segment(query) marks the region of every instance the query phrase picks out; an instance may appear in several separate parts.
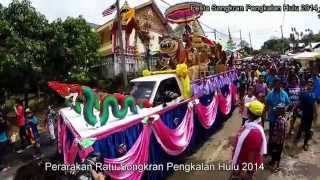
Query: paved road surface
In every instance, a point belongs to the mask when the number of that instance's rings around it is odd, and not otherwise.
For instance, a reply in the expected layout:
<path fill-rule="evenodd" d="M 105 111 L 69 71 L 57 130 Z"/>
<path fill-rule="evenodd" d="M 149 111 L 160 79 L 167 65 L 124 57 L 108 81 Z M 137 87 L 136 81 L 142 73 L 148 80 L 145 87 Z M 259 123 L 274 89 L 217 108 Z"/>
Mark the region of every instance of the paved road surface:
<path fill-rule="evenodd" d="M 26 149 L 23 153 L 19 154 L 15 153 L 13 149 L 11 153 L 7 154 L 5 158 L 9 164 L 10 167 L 8 171 L 1 173 L 0 174 L 0 179 L 3 180 L 12 180 L 16 171 L 19 167 L 32 161 L 33 160 L 32 156 L 34 152 L 34 149 L 32 148 L 28 148 L 30 149 Z M 47 139 L 48 139 L 46 134 L 42 134 L 41 137 L 41 149 L 44 158 L 49 157 L 51 158 L 56 152 L 57 150 L 56 146 L 57 145 L 48 143 Z"/>
<path fill-rule="evenodd" d="M 256 175 L 256 180 L 320 180 L 320 137 L 319 124 L 318 127 L 315 131 L 311 143 L 310 150 L 306 152 L 302 150 L 302 140 L 296 147 L 292 143 L 292 139 L 288 140 L 281 163 L 281 171 L 273 175 L 266 167 L 263 171 L 260 170 Z M 222 130 L 215 134 L 194 154 L 188 158 L 186 163 L 206 163 L 221 164 L 230 162 L 232 146 L 234 137 L 241 124 L 240 118 L 237 110 L 235 110 L 232 117 L 226 122 Z M 216 171 L 193 171 L 188 173 L 180 171 L 174 173 L 168 180 L 195 180 L 193 179 L 210 180 L 216 179 L 223 180 L 228 180 L 231 171 Z"/>

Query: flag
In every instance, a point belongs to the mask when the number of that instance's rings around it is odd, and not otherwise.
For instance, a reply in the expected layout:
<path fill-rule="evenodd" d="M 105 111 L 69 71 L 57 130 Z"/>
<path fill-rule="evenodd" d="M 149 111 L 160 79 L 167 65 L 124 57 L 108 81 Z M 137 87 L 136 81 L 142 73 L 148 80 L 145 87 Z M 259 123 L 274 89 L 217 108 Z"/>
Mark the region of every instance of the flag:
<path fill-rule="evenodd" d="M 114 4 L 109 7 L 110 8 L 105 9 L 102 13 L 103 17 L 107 16 L 113 13 L 116 9 L 116 3 L 114 3 Z"/>

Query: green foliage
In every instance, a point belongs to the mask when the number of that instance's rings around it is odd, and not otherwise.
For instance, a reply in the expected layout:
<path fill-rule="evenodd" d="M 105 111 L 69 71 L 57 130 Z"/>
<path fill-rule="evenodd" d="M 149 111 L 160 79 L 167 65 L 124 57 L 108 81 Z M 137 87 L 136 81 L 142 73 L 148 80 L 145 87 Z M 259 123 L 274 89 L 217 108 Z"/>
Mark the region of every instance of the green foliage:
<path fill-rule="evenodd" d="M 320 33 L 316 33 L 316 34 L 311 33 L 309 34 L 308 34 L 302 37 L 301 41 L 306 44 L 310 43 L 311 42 L 319 42 L 320 40 Z"/>
<path fill-rule="evenodd" d="M 48 43 L 48 47 L 50 50 L 48 54 L 48 58 L 49 60 L 47 66 L 50 69 L 54 68 L 60 72 L 54 72 L 54 79 L 63 79 L 79 81 L 87 80 L 89 79 L 88 75 L 89 67 L 97 61 L 99 57 L 98 58 L 97 50 L 99 47 L 99 37 L 96 32 L 92 31 L 90 27 L 82 17 L 74 18 L 68 17 L 63 23 L 61 19 L 59 19 L 50 24 L 50 31 L 47 36 L 51 37 Z M 63 64 L 63 67 L 60 66 Z"/>
<path fill-rule="evenodd" d="M 3 78 L 1 78 L 1 85 L 6 88 L 10 87 L 14 91 L 20 90 L 31 87 L 30 82 L 35 82 L 40 75 L 40 66 L 46 55 L 47 50 L 45 43 L 45 29 L 48 23 L 44 16 L 39 14 L 31 5 L 29 1 L 25 0 L 21 1 L 14 0 L 7 8 L 1 8 L 0 21 L 1 26 L 0 31 L 0 45 L 1 69 L 0 73 Z M 15 87 L 20 85 L 20 88 Z"/>
<path fill-rule="evenodd" d="M 289 41 L 286 39 L 285 38 L 282 42 L 282 39 L 272 39 L 265 41 L 261 49 L 261 51 L 265 53 L 269 53 L 276 52 L 281 53 L 283 49 L 285 50 L 289 49 Z"/>
<path fill-rule="evenodd" d="M 252 49 L 250 47 L 249 43 L 244 40 L 243 39 L 240 43 L 240 47 L 242 47 L 241 52 L 244 56 L 249 56 L 247 55 L 251 54 Z"/>
<path fill-rule="evenodd" d="M 72 18 L 70 17 L 63 21 L 59 19 L 51 23 L 31 5 L 30 0 L 13 0 L 7 8 L 0 5 L 0 77 L 1 75 L 0 85 L 10 91 L 15 93 L 19 93 L 31 90 L 42 82 L 44 87 L 47 80 L 90 81 L 89 72 L 90 66 L 99 59 L 97 52 L 99 45 L 99 37 L 97 33 L 90 28 L 86 21 L 82 17 Z"/>

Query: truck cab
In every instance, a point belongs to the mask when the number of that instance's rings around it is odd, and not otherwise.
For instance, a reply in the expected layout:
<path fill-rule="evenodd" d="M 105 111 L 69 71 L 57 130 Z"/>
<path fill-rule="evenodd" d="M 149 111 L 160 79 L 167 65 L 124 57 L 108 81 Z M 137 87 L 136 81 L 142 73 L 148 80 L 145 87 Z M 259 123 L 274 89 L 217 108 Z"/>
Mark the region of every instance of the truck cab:
<path fill-rule="evenodd" d="M 130 81 L 132 84 L 132 88 L 130 93 L 136 100 L 141 102 L 148 101 L 152 104 L 153 108 L 154 107 L 161 105 L 165 107 L 165 106 L 169 106 L 179 102 L 183 100 L 182 93 L 182 88 L 181 84 L 179 80 L 175 74 L 157 74 L 159 75 L 154 75 L 143 77 L 137 78 Z"/>

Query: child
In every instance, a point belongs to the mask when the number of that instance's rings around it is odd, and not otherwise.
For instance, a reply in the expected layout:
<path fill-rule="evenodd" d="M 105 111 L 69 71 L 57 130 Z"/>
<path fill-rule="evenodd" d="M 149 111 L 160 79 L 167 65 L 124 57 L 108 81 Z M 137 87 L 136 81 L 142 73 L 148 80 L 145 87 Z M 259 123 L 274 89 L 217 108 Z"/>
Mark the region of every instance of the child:
<path fill-rule="evenodd" d="M 275 108 L 276 114 L 277 112 L 277 117 L 273 127 L 272 132 L 270 135 L 269 140 L 270 149 L 272 158 L 269 164 L 273 169 L 275 173 L 279 171 L 279 166 L 285 138 L 286 132 L 287 126 L 286 128 L 285 108 L 285 104 L 278 104 Z"/>
<path fill-rule="evenodd" d="M 30 128 L 33 139 L 35 141 L 34 145 L 35 149 L 35 154 L 32 156 L 35 158 L 39 158 L 41 156 L 40 145 L 40 135 L 37 127 L 38 123 L 38 119 L 34 114 L 29 108 L 26 109 L 27 119 L 27 125 L 28 129 Z"/>
<path fill-rule="evenodd" d="M 47 119 L 47 125 L 50 136 L 50 141 L 51 143 L 55 142 L 56 139 L 55 134 L 55 122 L 56 114 L 51 105 L 48 106 Z"/>
<path fill-rule="evenodd" d="M 256 98 L 253 94 L 254 94 L 254 90 L 252 86 L 249 86 L 248 90 L 248 94 L 244 96 L 244 97 L 241 103 L 240 112 L 242 115 L 242 126 L 246 123 L 244 122 L 248 120 L 247 109 L 244 105 L 257 99 Z"/>

